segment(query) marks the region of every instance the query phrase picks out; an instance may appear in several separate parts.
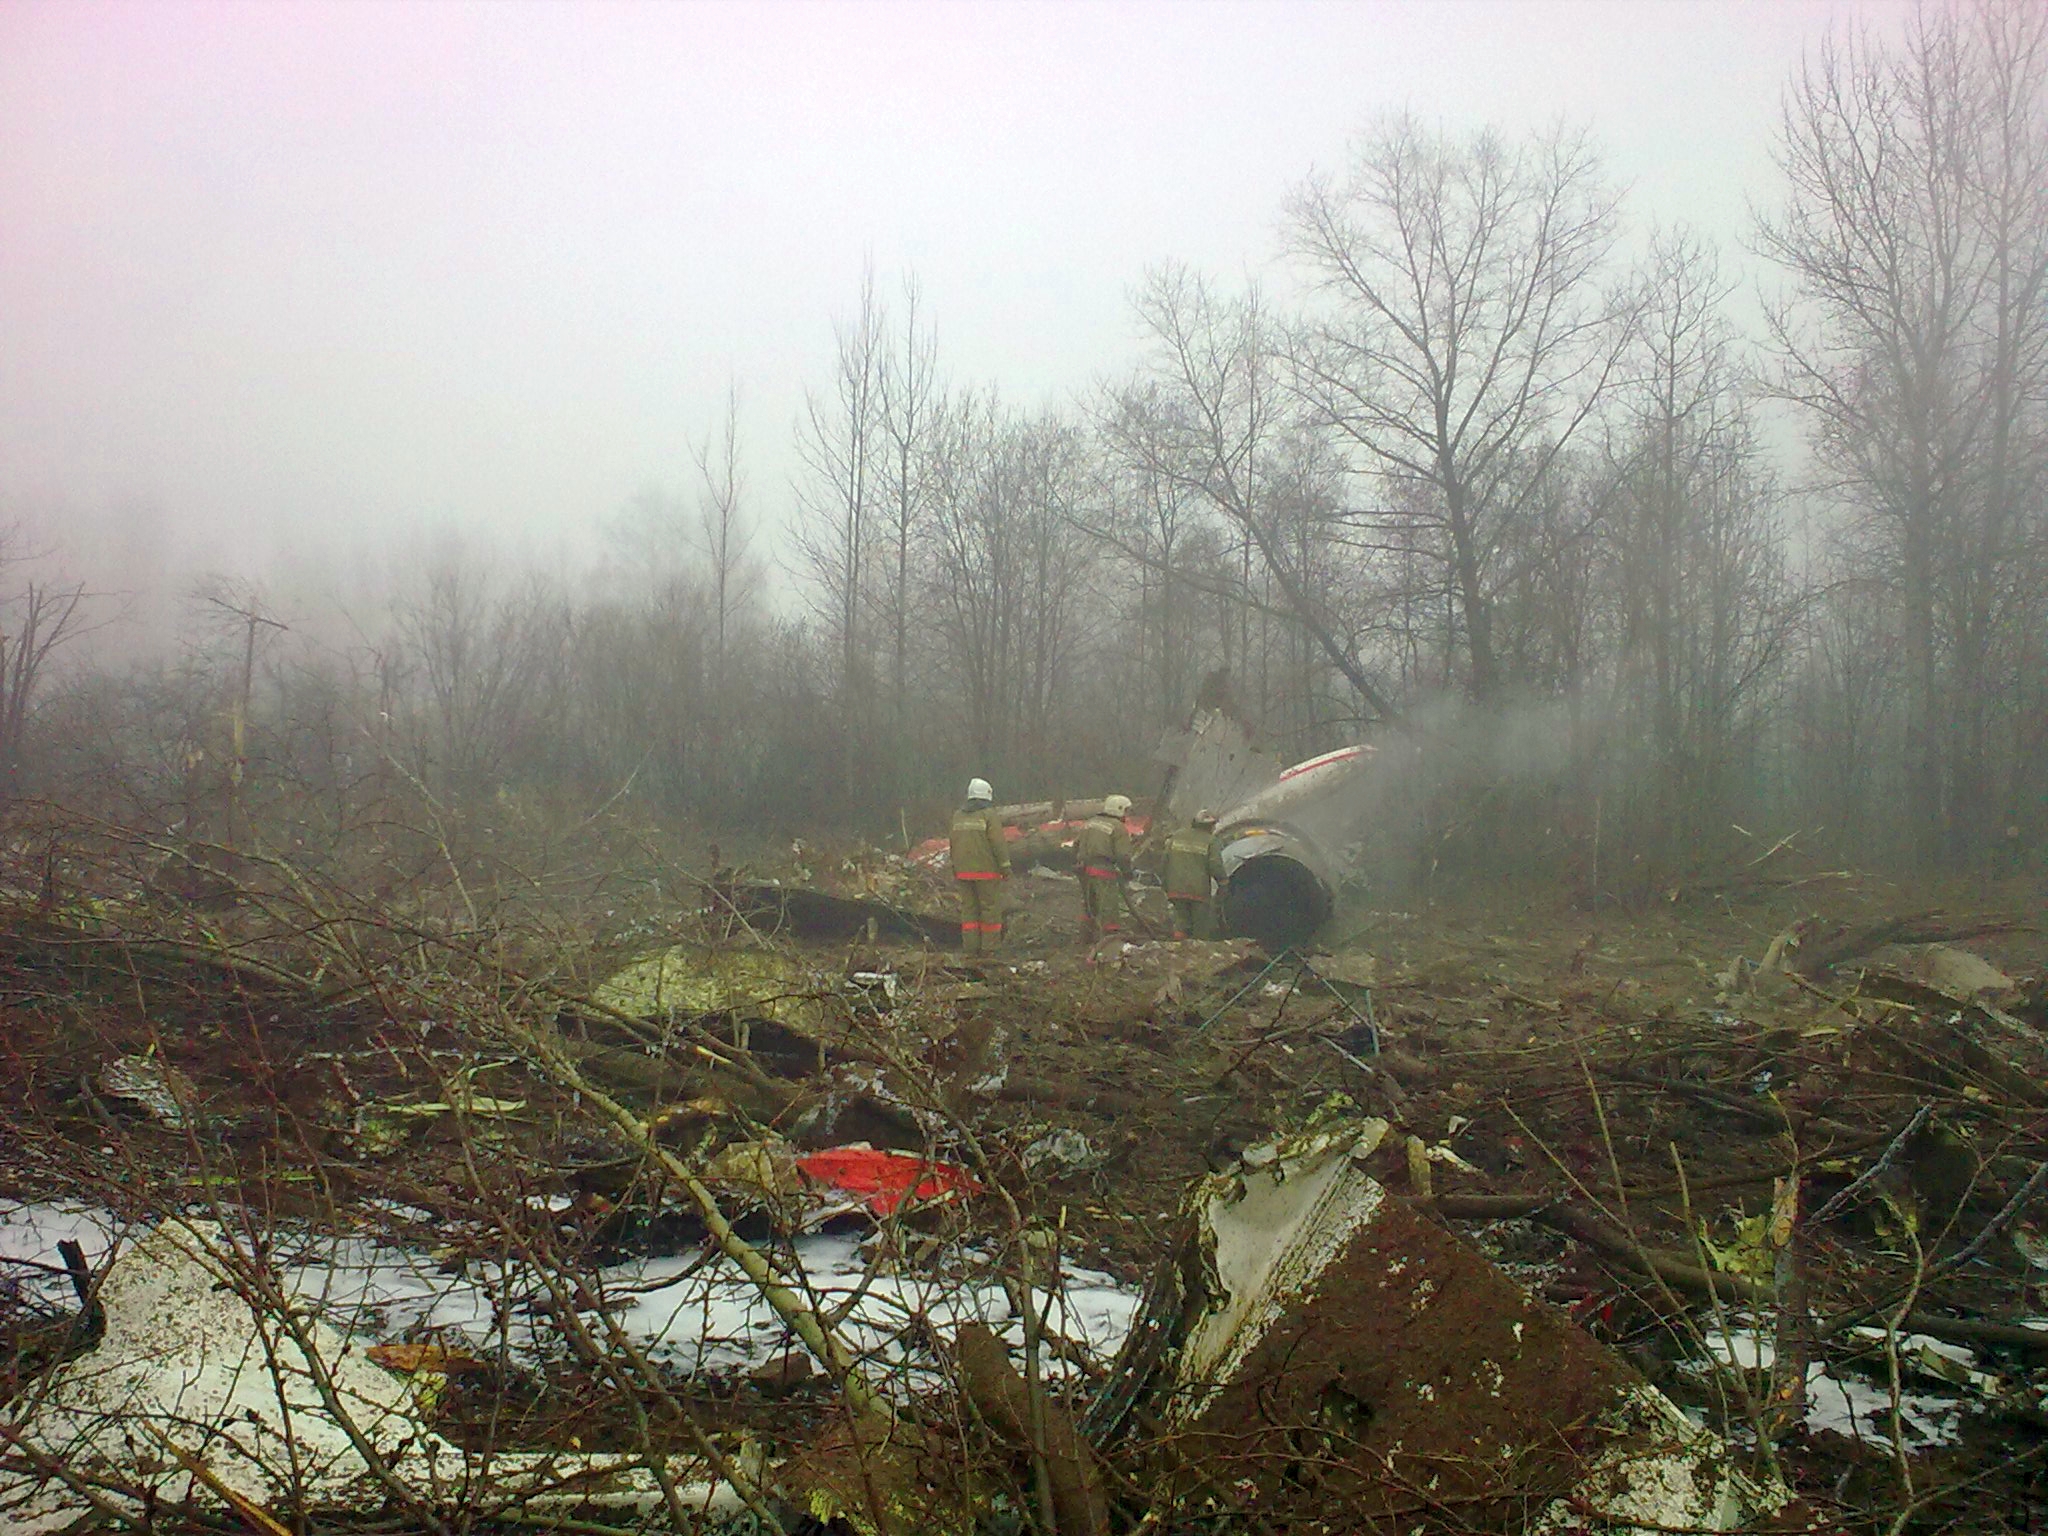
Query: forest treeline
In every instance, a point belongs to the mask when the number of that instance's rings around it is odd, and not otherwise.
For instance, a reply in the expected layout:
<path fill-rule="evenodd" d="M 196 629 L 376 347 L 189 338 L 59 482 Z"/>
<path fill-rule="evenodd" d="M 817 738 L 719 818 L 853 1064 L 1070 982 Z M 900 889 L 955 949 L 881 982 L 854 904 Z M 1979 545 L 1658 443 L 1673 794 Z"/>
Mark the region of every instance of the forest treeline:
<path fill-rule="evenodd" d="M 1681 229 L 1635 229 L 1589 135 L 1446 131 L 1411 115 L 1371 125 L 1336 169 L 1285 194 L 1284 258 L 1261 288 L 1166 264 L 1137 279 L 1131 303 L 1145 346 L 1136 369 L 1058 408 L 1028 409 L 950 374 L 914 279 L 865 278 L 797 427 L 798 501 L 789 538 L 769 547 L 782 489 L 752 480 L 734 409 L 705 428 L 688 485 L 644 494 L 608 531 L 616 559 L 597 585 L 452 554 L 409 573 L 380 629 L 349 645 L 311 644 L 251 587 L 222 582 L 194 599 L 195 642 L 141 666 L 66 667 L 66 644 L 93 621 L 81 588 L 29 587 L 15 597 L 0 663 L 0 743 L 12 789 L 215 840 L 261 813 L 339 828 L 374 797 L 411 792 L 453 809 L 525 795 L 590 806 L 624 793 L 652 815 L 780 830 L 832 824 L 896 833 L 984 774 L 1006 799 L 1151 787 L 1151 752 L 1218 672 L 1259 738 L 1290 759 L 1358 738 L 1402 740 L 1449 797 L 1427 810 L 1450 827 L 1481 801 L 1497 807 L 1492 831 L 1540 822 L 1598 836 L 1610 859 L 1664 869 L 1793 828 L 1855 860 L 1970 867 L 2028 856 L 2048 830 L 2048 8 L 2019 0 L 1923 10 L 1899 41 L 1835 34 L 1787 84 L 1774 183 L 1739 248 Z M 802 585 L 802 607 L 767 600 L 780 581 Z"/>

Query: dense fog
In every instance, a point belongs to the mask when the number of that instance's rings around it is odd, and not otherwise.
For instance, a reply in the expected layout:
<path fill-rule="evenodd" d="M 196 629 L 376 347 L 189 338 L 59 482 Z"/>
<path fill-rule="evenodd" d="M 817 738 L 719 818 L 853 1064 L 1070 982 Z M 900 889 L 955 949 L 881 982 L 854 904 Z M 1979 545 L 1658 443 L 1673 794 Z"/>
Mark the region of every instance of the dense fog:
<path fill-rule="evenodd" d="M 291 72 L 327 79 L 312 56 L 259 60 L 255 98 L 219 104 L 215 139 L 197 138 L 178 82 L 217 74 L 236 46 L 226 9 L 149 14 L 33 7 L 10 15 L 25 58 L 72 58 L 96 26 L 175 42 L 126 113 L 178 123 L 213 156 L 178 166 L 178 140 L 124 163 L 108 132 L 77 143 L 71 214 L 210 188 L 154 277 L 147 248 L 97 272 L 110 313 L 171 325 L 131 343 L 146 358 L 183 348 L 182 373 L 156 367 L 127 389 L 119 344 L 99 323 L 68 350 L 50 233 L 17 229 L 5 254 L 23 334 L 49 377 L 11 376 L 1 747 L 9 791 L 203 841 L 338 841 L 394 793 L 457 811 L 524 800 L 777 834 L 827 826 L 900 841 L 926 828 L 971 772 L 1008 799 L 1146 793 L 1156 748 L 1208 688 L 1284 760 L 1365 738 L 1414 768 L 1382 779 L 1403 861 L 1605 861 L 1603 878 L 1650 889 L 1666 870 L 1794 834 L 1852 861 L 1968 865 L 2026 859 L 2048 829 L 2048 23 L 2021 3 L 1802 13 L 1785 50 L 1699 134 L 1760 148 L 1752 181 L 1698 179 L 1699 210 L 1644 143 L 1612 134 L 1642 108 L 1523 81 L 1501 115 L 1466 99 L 1498 57 L 1475 57 L 1451 106 L 1374 79 L 1335 133 L 1305 148 L 1270 137 L 1203 172 L 1218 220 L 1188 251 L 1119 255 L 1046 246 L 1045 210 L 1066 205 L 1029 177 L 1086 155 L 1049 100 L 1036 130 L 956 11 L 863 11 L 925 67 L 963 48 L 998 126 L 916 82 L 906 100 L 960 113 L 1009 190 L 962 212 L 973 238 L 872 241 L 836 259 L 835 296 L 747 332 L 788 241 L 757 245 L 716 198 L 674 217 L 632 205 L 630 180 L 601 156 L 655 130 L 635 99 L 552 147 L 448 94 L 408 93 L 464 64 L 535 69 L 534 12 L 465 13 L 478 32 L 384 12 L 341 29 L 327 87 L 293 104 Z M 376 326 L 378 303 L 399 305 L 404 229 L 350 219 L 419 209 L 406 103 L 439 98 L 466 139 L 478 246 L 410 254 L 481 305 L 524 251 L 561 279 L 562 312 Z M 650 282 L 660 248 L 725 290 L 662 300 L 641 337 L 640 416 L 606 437 L 578 330 L 615 342 L 591 271 Z M 300 249 L 322 287 L 307 333 L 333 347 L 337 315 L 362 338 L 309 369 L 252 363 L 238 276 L 279 270 L 249 251 Z M 1177 31 L 1171 13 L 994 13 L 984 43 L 1151 17 L 1166 41 L 1130 68 L 1152 102 L 1161 69 L 1219 31 Z M 687 80 L 743 94 L 779 26 L 710 10 Z M 830 124 L 726 128 L 692 172 L 754 197 L 768 151 L 832 138 Z M 1585 68 L 1618 69 L 1623 16 L 1680 46 L 1701 22 L 1639 12 L 1559 10 L 1550 32 L 1584 28 Z M 1281 38 L 1365 24 L 1368 13 L 1223 13 Z M 185 386 L 207 405 L 206 439 L 174 456 L 139 449 L 176 421 Z M 51 134 L 78 105 L 42 78 L 9 117 Z M 17 171 L 3 184 L 24 215 L 57 213 L 54 174 Z M 1459 13 L 1447 38 L 1530 29 L 1532 7 Z M 581 209 L 520 206 L 594 153 Z M 337 103 L 369 48 L 388 43 L 383 93 Z M 291 190 L 271 227 L 235 216 L 249 184 Z M 1201 223 L 1136 181 L 1121 188 L 1168 231 Z M 661 22 L 629 11 L 592 22 L 615 51 Z M 846 186 L 819 216 L 835 240 L 863 227 Z M 1712 50 L 1653 67 L 1706 81 L 1730 67 Z M 1387 11 L 1388 42 L 1423 35 L 1441 12 Z M 889 208 L 917 206 L 901 163 L 877 173 Z M 144 304 L 151 283 L 184 284 L 180 301 Z M 1656 151 L 1680 164 L 1701 152 L 1676 138 Z"/>

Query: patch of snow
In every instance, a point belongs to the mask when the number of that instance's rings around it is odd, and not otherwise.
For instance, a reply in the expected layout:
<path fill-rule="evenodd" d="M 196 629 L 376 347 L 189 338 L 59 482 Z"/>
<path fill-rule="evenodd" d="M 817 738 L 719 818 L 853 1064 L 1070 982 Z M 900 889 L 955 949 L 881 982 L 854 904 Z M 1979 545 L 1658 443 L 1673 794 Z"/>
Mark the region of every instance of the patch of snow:
<path fill-rule="evenodd" d="M 54 1266 L 59 1263 L 57 1243 L 68 1240 L 80 1243 L 87 1265 L 97 1271 L 119 1235 L 121 1224 L 110 1212 L 69 1203 L 35 1204 L 0 1201 L 0 1282 L 10 1282 L 21 1296 L 52 1304 L 76 1306 L 69 1278 L 40 1269 L 28 1269 L 25 1265 Z"/>
<path fill-rule="evenodd" d="M 795 1247 L 805 1284 L 823 1306 L 834 1309 L 857 1297 L 840 1331 L 851 1348 L 914 1388 L 927 1382 L 926 1361 L 910 1339 L 927 1327 L 947 1335 L 967 1320 L 985 1322 L 1012 1343 L 1022 1343 L 1022 1328 L 1001 1285 L 991 1278 L 946 1273 L 943 1265 L 871 1275 L 856 1236 L 821 1235 L 797 1240 Z M 694 1256 L 650 1259 L 603 1272 L 606 1289 L 635 1293 L 617 1318 L 623 1328 L 643 1342 L 651 1356 L 693 1373 L 765 1364 L 794 1343 L 758 1291 L 722 1256 L 690 1273 L 701 1261 Z M 1048 1326 L 1102 1359 L 1112 1358 L 1130 1327 L 1139 1298 L 1106 1274 L 1069 1268 L 1062 1293 L 1054 1299 Z M 660 1290 L 661 1282 L 688 1274 L 688 1284 Z"/>
<path fill-rule="evenodd" d="M 1808 1366 L 1806 1423 L 1810 1430 L 1830 1430 L 1859 1441 L 1891 1446 L 1891 1408 L 1889 1388 L 1852 1374 L 1836 1371 L 1822 1361 Z M 1954 1396 L 1930 1393 L 1901 1393 L 1900 1416 L 1909 1449 L 1923 1449 L 1955 1442 L 1964 1401 Z M 1756 1372 L 1769 1371 L 1775 1364 L 1774 1342 L 1752 1329 L 1710 1330 L 1701 1336 L 1708 1356 L 1718 1365 Z M 1976 1358 L 1969 1349 L 1913 1333 L 1900 1338 L 1901 1359 L 1909 1367 L 1922 1348 L 1967 1368 Z M 1852 1331 L 1859 1337 L 1883 1341 L 1881 1329 L 1861 1328 Z"/>
<path fill-rule="evenodd" d="M 448 1261 L 362 1236 L 280 1235 L 269 1250 L 281 1290 L 344 1341 L 363 1344 L 444 1334 L 459 1336 L 474 1353 L 495 1354 L 501 1347 L 523 1365 L 555 1352 L 563 1343 L 542 1276 L 523 1266 L 476 1258 Z M 947 1333 L 966 1320 L 986 1322 L 1013 1343 L 1022 1343 L 1022 1326 L 984 1255 L 970 1248 L 950 1249 L 908 1271 L 869 1263 L 857 1234 L 799 1236 L 791 1246 L 798 1289 L 829 1309 L 856 1299 L 841 1330 L 852 1348 L 914 1387 L 925 1382 L 928 1359 L 919 1340 L 928 1327 Z M 596 1271 L 591 1288 L 626 1333 L 654 1357 L 688 1372 L 739 1370 L 766 1363 L 797 1344 L 752 1284 L 722 1253 L 696 1251 L 634 1260 Z M 1118 1351 L 1138 1309 L 1139 1295 L 1105 1273 L 1069 1265 L 1051 1307 L 1048 1327 L 1106 1363 Z M 111 1245 L 116 1223 L 107 1213 L 66 1206 L 0 1207 L 0 1255 L 51 1263 L 59 1238 L 78 1237 L 96 1270 Z M 65 1277 L 36 1275 L 54 1303 L 72 1305 Z"/>
<path fill-rule="evenodd" d="M 379 1197 L 371 1197 L 362 1202 L 365 1208 L 376 1211 L 397 1220 L 424 1226 L 433 1226 L 438 1220 L 434 1213 L 419 1207 Z"/>
<path fill-rule="evenodd" d="M 1732 1332 L 1709 1330 L 1702 1335 L 1702 1341 L 1710 1358 L 1722 1366 L 1738 1366 L 1747 1370 L 1758 1371 L 1770 1369 L 1775 1363 L 1775 1344 L 1754 1330 L 1738 1329 Z"/>
<path fill-rule="evenodd" d="M 1891 1402 L 1888 1389 L 1848 1375 L 1835 1376 L 1818 1363 L 1809 1368 L 1807 1383 L 1808 1407 L 1806 1421 L 1811 1430 L 1829 1429 L 1855 1440 L 1891 1447 Z M 1930 1394 L 1901 1393 L 1898 1413 L 1909 1451 L 1955 1443 L 1963 1404 L 1957 1398 Z"/>

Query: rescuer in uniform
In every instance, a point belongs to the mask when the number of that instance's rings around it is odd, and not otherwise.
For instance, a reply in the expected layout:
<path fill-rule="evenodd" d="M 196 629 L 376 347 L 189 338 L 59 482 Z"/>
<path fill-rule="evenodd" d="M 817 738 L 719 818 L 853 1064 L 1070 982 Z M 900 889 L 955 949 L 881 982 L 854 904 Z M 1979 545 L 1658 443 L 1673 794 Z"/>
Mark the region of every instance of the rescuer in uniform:
<path fill-rule="evenodd" d="M 1172 833 L 1165 842 L 1162 876 L 1172 920 L 1172 935 L 1175 940 L 1213 937 L 1216 930 L 1212 901 L 1214 888 L 1223 878 L 1222 852 L 1216 833 L 1217 816 L 1212 810 L 1201 809 L 1188 827 Z"/>
<path fill-rule="evenodd" d="M 1003 929 L 1003 883 L 1010 871 L 1010 860 L 1002 822 L 992 804 L 993 792 L 989 782 L 978 777 L 968 783 L 966 804 L 953 814 L 950 830 L 950 858 L 960 899 L 962 951 L 969 955 L 995 952 L 1000 943 Z"/>
<path fill-rule="evenodd" d="M 1130 835 L 1123 819 L 1131 809 L 1131 801 L 1120 793 L 1105 797 L 1102 811 L 1087 820 L 1076 841 L 1076 862 L 1083 902 L 1081 929 L 1083 943 L 1092 945 L 1098 938 L 1121 931 L 1121 884 L 1130 878 L 1132 849 Z"/>

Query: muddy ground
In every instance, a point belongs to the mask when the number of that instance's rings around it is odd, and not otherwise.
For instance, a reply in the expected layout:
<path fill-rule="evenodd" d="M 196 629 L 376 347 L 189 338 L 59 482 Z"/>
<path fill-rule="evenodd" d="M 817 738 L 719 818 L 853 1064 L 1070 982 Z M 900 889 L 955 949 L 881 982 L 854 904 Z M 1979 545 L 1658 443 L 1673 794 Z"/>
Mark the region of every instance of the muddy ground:
<path fill-rule="evenodd" d="M 123 1222 L 198 1208 L 249 1231 L 371 1231 L 452 1265 L 497 1251 L 580 1272 L 702 1245 L 705 1226 L 664 1169 L 529 1049 L 538 1039 L 696 1168 L 736 1148 L 806 1152 L 863 1141 L 965 1167 L 982 1191 L 881 1226 L 900 1269 L 963 1239 L 993 1253 L 1049 1231 L 1065 1264 L 1106 1274 L 1135 1294 L 1173 1250 L 1190 1184 L 1273 1135 L 1356 1114 L 1389 1121 L 1375 1174 L 1750 1455 L 1762 1431 L 1815 1529 L 2036 1529 L 2048 1521 L 2043 1446 L 2048 1261 L 2037 1173 L 2048 1153 L 2047 944 L 2038 887 L 2019 882 L 1930 891 L 1836 869 L 1749 870 L 1589 912 L 1548 886 L 1349 893 L 1314 952 L 1270 957 L 1244 941 L 1171 945 L 1135 933 L 1083 950 L 1072 879 L 1020 874 L 1003 953 L 977 962 L 880 924 L 819 940 L 743 895 L 764 880 L 946 918 L 947 881 L 878 851 L 818 844 L 718 881 L 674 880 L 608 906 L 525 903 L 501 926 L 396 920 L 267 888 L 257 874 L 204 908 L 81 877 L 71 893 L 27 892 L 0 927 L 0 1198 L 102 1211 Z M 570 1355 L 481 1361 L 449 1376 L 433 1407 L 444 1433 L 503 1446 L 687 1445 L 690 1435 L 640 1411 L 646 1390 Z M 797 1351 L 765 1368 L 667 1371 L 663 1382 L 709 1425 L 800 1457 L 819 1437 L 829 1393 Z M 814 1215 L 821 1194 L 744 1156 L 721 1165 L 743 1231 L 772 1246 Z M 60 1307 L 14 1284 L 5 1397 L 66 1352 Z M 1767 1377 L 1712 1363 L 1757 1356 L 1757 1337 L 1825 1366 L 1805 1403 L 1776 1418 Z M 653 998 L 607 982 L 674 943 L 686 946 Z M 126 1059 L 173 1070 L 155 1104 L 113 1067 Z M 1080 1359 L 1061 1390 L 1079 1413 L 1108 1362 Z M 1815 1319 L 1803 1343 L 1778 1332 L 1788 1285 Z M 875 1218 L 853 1211 L 831 1229 L 873 1231 Z"/>

